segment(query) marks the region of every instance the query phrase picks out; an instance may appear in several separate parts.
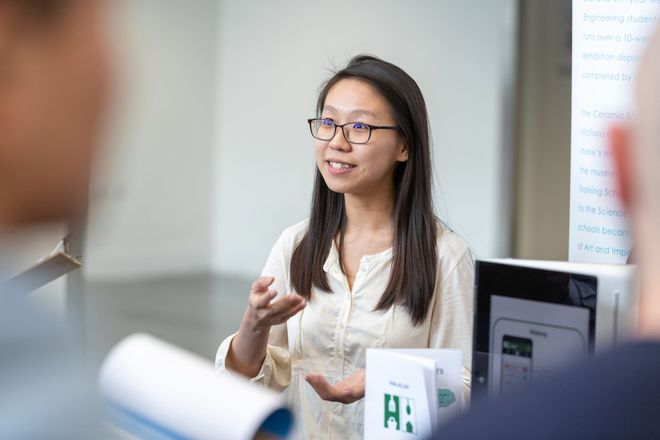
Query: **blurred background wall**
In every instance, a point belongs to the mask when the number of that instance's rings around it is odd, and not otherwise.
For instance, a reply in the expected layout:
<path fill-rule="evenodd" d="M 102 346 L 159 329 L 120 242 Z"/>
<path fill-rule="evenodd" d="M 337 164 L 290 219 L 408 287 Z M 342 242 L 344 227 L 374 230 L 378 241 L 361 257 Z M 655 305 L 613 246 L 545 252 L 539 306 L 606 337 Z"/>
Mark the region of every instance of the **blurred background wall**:
<path fill-rule="evenodd" d="M 93 193 L 96 202 L 92 207 L 85 255 L 87 276 L 92 279 L 136 278 L 203 271 L 210 267 L 211 241 L 215 195 L 212 181 L 217 156 L 216 127 L 219 7 L 216 0 L 117 0 L 114 5 L 113 27 L 117 57 L 117 97 L 98 177 Z"/>

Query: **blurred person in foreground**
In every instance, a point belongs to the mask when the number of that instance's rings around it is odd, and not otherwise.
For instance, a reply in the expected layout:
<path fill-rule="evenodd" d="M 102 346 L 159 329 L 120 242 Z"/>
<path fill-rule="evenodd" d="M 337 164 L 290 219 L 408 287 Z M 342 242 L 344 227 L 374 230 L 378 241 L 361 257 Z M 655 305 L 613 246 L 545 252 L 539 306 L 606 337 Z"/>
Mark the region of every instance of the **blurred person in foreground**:
<path fill-rule="evenodd" d="M 99 124 L 104 109 L 109 70 L 102 20 L 103 0 L 0 0 L 0 232 L 0 243 L 6 231 L 34 223 L 66 220 L 84 212 L 88 193 L 89 176 Z M 31 438 L 97 438 L 89 431 L 94 429 L 90 390 L 83 382 L 82 363 L 58 322 L 29 303 L 29 298 L 11 292 L 0 285 L 0 438 L 16 439 Z M 0 263 L 6 258 L 0 245 Z"/>
<path fill-rule="evenodd" d="M 641 294 L 638 341 L 591 359 L 576 369 L 531 387 L 513 398 L 475 404 L 471 412 L 459 418 L 436 435 L 438 439 L 639 439 L 660 439 L 660 171 L 660 33 L 655 34 L 642 64 L 637 85 L 637 117 L 630 127 L 612 127 L 610 134 L 611 144 L 619 177 L 619 191 L 629 211 L 639 272 Z"/>

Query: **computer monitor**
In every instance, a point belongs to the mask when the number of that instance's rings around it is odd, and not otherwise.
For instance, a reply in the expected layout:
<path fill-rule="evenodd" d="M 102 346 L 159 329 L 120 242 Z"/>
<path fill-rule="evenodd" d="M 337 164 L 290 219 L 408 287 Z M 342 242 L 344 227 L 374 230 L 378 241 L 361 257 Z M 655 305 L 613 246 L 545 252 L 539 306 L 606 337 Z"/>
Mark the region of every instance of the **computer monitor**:
<path fill-rule="evenodd" d="M 627 339 L 635 332 L 638 313 L 638 301 L 635 268 L 630 266 L 599 265 L 558 262 L 507 259 L 477 261 L 476 266 L 472 389 L 474 398 L 514 394 L 526 385 L 553 375 L 583 358 Z"/>

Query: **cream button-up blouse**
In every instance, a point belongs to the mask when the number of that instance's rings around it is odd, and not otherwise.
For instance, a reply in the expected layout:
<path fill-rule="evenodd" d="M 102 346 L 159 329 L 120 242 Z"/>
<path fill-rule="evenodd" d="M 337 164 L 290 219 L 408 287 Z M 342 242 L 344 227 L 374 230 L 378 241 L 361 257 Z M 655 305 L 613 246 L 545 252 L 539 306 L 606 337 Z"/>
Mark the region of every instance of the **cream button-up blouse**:
<path fill-rule="evenodd" d="M 465 391 L 469 391 L 472 334 L 474 261 L 467 245 L 458 235 L 439 224 L 437 245 L 439 262 L 438 280 L 428 316 L 420 326 L 414 326 L 407 312 L 398 305 L 386 311 L 373 311 L 389 280 L 392 249 L 377 254 L 362 257 L 351 293 L 346 277 L 342 272 L 337 250 L 334 244 L 324 265 L 332 293 L 314 290 L 306 308 L 284 324 L 272 327 L 269 338 L 267 353 L 260 372 L 252 380 L 284 393 L 297 418 L 294 438 L 307 439 L 361 439 L 363 435 L 364 404 L 362 400 L 348 405 L 323 401 L 305 380 L 306 373 L 323 374 L 332 384 L 365 367 L 366 349 L 371 347 L 394 348 L 454 348 L 463 350 Z M 273 287 L 282 296 L 291 291 L 289 267 L 293 251 L 307 229 L 308 222 L 304 221 L 285 230 L 273 248 L 263 271 L 263 275 L 275 277 Z M 216 369 L 225 371 L 225 360 L 233 335 L 223 341 L 217 352 Z"/>

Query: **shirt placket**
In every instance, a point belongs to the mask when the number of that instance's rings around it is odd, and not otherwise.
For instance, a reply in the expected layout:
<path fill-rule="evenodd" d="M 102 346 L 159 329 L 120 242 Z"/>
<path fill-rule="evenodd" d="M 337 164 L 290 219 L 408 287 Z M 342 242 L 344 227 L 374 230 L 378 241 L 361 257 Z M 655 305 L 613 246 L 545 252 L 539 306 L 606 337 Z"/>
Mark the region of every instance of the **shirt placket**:
<path fill-rule="evenodd" d="M 348 287 L 348 282 L 345 275 L 343 276 L 345 288 L 344 291 L 344 298 L 342 302 L 342 309 L 340 315 L 340 324 L 337 329 L 338 331 L 338 344 L 337 349 L 341 359 L 342 377 L 346 376 L 346 368 L 347 347 L 346 340 L 349 328 L 349 324 L 353 317 L 354 307 L 356 299 L 359 295 L 365 283 L 366 278 L 371 268 L 372 262 L 372 257 L 366 256 L 361 259 L 359 268 L 354 281 L 352 292 Z"/>

